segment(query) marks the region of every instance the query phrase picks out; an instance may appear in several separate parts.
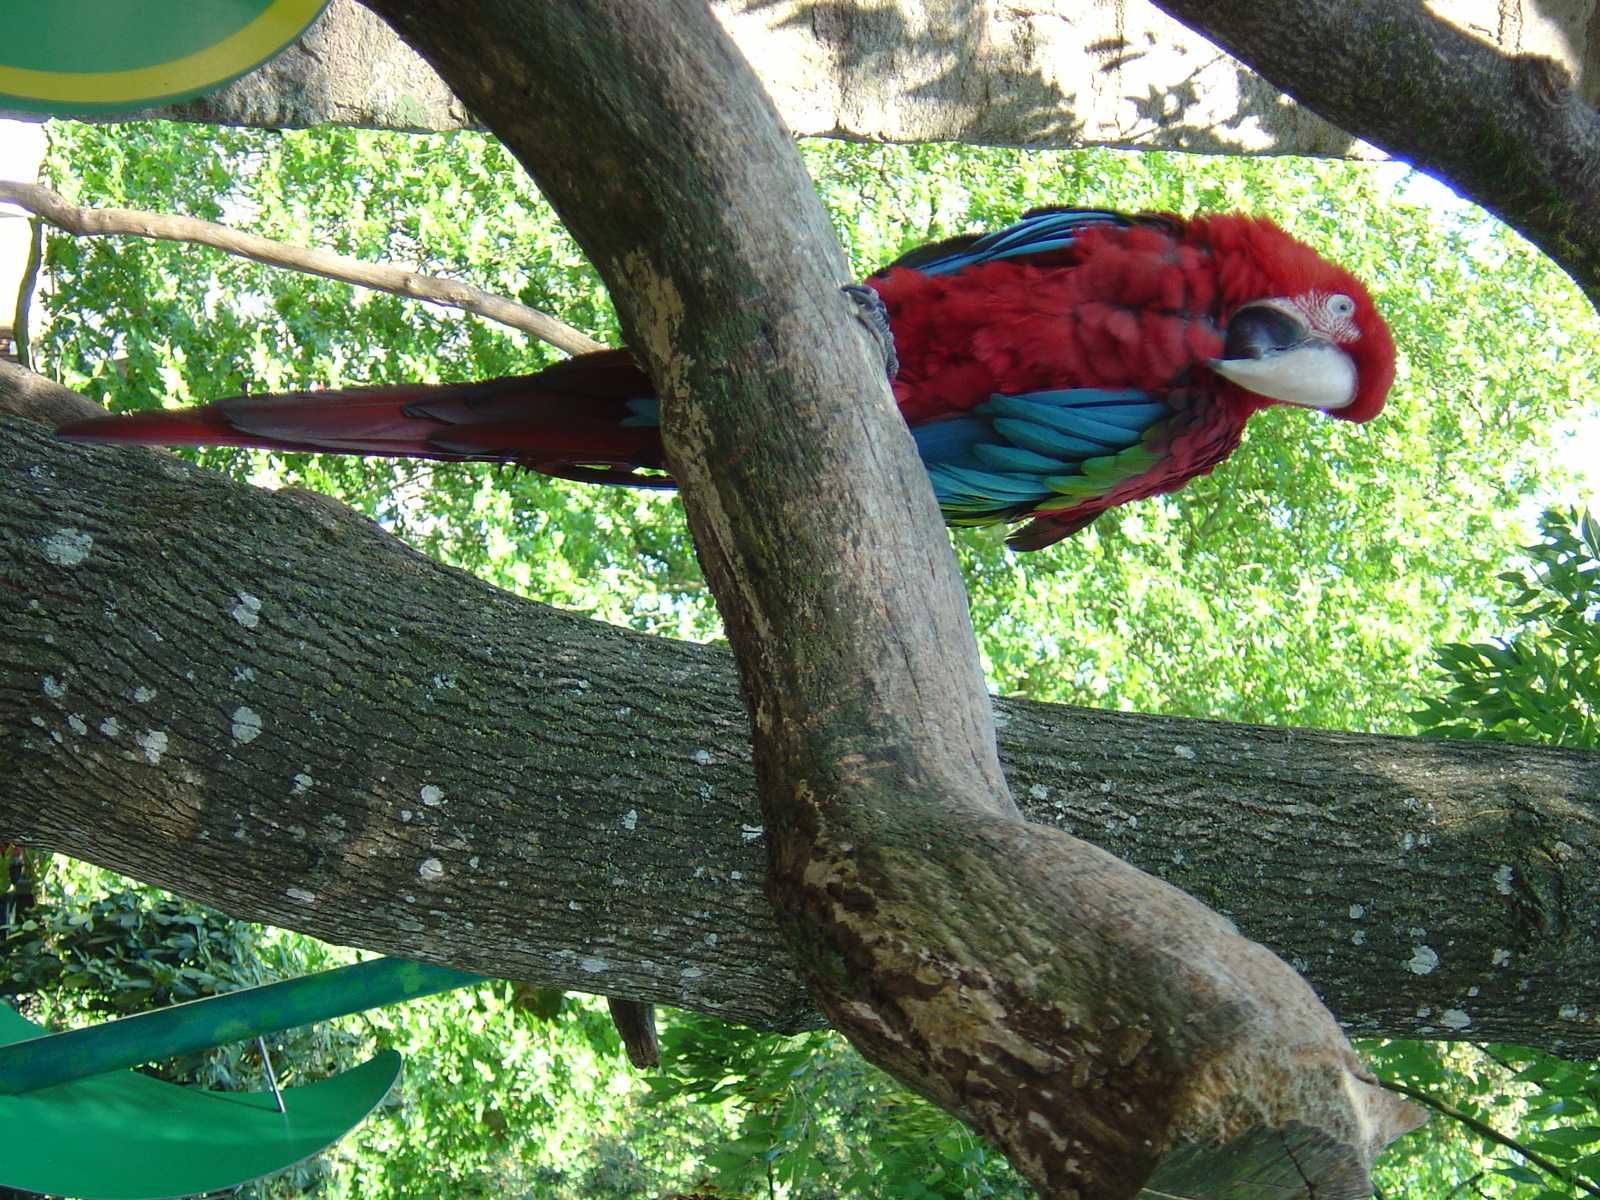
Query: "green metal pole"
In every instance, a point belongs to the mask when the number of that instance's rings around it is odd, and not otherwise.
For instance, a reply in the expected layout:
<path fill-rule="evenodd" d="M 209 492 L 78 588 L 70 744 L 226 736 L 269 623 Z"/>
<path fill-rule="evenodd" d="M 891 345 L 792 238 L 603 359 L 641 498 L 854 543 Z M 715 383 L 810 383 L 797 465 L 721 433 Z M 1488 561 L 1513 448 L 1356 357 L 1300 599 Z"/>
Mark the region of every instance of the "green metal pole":
<path fill-rule="evenodd" d="M 14 1095 L 436 993 L 483 981 L 486 977 L 393 958 L 380 958 L 300 978 L 209 997 L 75 1030 L 0 1046 L 0 1095 Z"/>

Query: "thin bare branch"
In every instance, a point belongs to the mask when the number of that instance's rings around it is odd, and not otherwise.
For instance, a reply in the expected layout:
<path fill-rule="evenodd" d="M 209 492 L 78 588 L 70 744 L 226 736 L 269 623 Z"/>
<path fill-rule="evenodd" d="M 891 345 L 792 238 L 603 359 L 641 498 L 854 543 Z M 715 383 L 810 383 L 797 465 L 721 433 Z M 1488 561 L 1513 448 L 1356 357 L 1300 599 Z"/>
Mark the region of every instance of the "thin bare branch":
<path fill-rule="evenodd" d="M 1393 1080 L 1380 1080 L 1381 1085 L 1388 1090 L 1407 1097 L 1463 1125 L 1485 1139 L 1522 1156 L 1525 1160 L 1567 1186 L 1580 1188 L 1591 1195 L 1600 1196 L 1600 1188 L 1580 1178 L 1576 1178 L 1555 1163 L 1539 1154 L 1523 1143 L 1502 1133 L 1495 1128 L 1428 1092 Z"/>
<path fill-rule="evenodd" d="M 89 208 L 75 205 L 47 187 L 13 181 L 0 181 L 0 199 L 26 209 L 51 225 L 74 236 L 127 235 L 204 245 L 250 260 L 467 311 L 527 333 L 572 355 L 602 349 L 602 344 L 548 314 L 460 282 L 269 239 L 196 218 L 114 208 Z"/>

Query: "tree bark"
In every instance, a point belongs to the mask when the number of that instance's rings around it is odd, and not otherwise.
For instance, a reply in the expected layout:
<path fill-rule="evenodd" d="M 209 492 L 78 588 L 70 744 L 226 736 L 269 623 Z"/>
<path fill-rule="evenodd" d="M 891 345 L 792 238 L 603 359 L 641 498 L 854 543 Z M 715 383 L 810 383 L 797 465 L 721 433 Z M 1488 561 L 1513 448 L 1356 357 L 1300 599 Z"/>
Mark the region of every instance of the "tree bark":
<path fill-rule="evenodd" d="M 0 417 L 0 767 L 0 840 L 53 849 L 124 871 L 246 918 L 369 949 L 562 988 L 630 995 L 785 1032 L 822 1023 L 788 961 L 758 881 L 764 867 L 747 729 L 728 652 L 621 630 L 525 601 L 422 557 L 339 504 L 305 491 L 262 492 L 153 451 L 69 448 L 32 423 Z M 1583 1058 L 1600 1054 L 1600 755 L 1578 751 L 1255 727 L 994 699 L 1002 765 L 1028 819 L 1079 835 L 1208 901 L 1300 968 L 1355 1034 L 1513 1041 Z"/>
<path fill-rule="evenodd" d="M 1016 3 L 1001 7 L 949 2 L 896 10 L 849 0 L 781 0 L 777 3 L 719 0 L 717 15 L 761 75 L 789 127 L 798 134 L 872 141 L 950 141 L 1027 147 L 1101 145 L 1208 152 L 1370 156 L 1376 151 L 1281 92 L 1280 68 L 1294 47 L 1278 35 L 1293 35 L 1307 24 L 1298 10 L 1244 7 L 1262 23 L 1263 37 L 1248 48 L 1219 31 L 1215 35 L 1260 66 L 1280 87 L 1144 0 L 1091 0 L 1082 4 Z M 282 56 L 227 88 L 181 105 L 111 118 L 153 117 L 214 124 L 296 128 L 325 124 L 435 132 L 482 127 L 431 68 L 356 0 L 335 0 L 310 31 Z M 1600 106 L 1600 25 L 1594 0 L 1443 0 L 1428 7 L 1435 17 L 1483 49 L 1557 62 L 1573 79 L 1582 105 Z M 1315 80 L 1303 77 L 1349 61 L 1355 46 L 1314 45 L 1294 94 L 1320 104 Z M 1209 15 L 1225 8 L 1214 0 L 1199 0 L 1173 12 L 1190 27 L 1206 30 Z M 1402 73 L 1381 62 L 1378 81 L 1395 84 Z M 1371 111 L 1382 116 L 1385 101 L 1371 92 Z M 1386 114 L 1404 121 L 1410 105 Z M 1352 66 L 1362 80 L 1369 62 Z"/>
<path fill-rule="evenodd" d="M 1103 145 L 1229 153 L 1286 153 L 1341 156 L 1372 153 L 1143 0 L 1103 0 L 1065 5 L 1041 0 L 1004 6 L 974 5 L 961 0 L 895 7 L 844 0 L 780 0 L 776 3 L 718 0 L 716 14 L 761 76 L 787 124 L 796 134 L 891 142 L 946 141 L 1036 147 Z M 281 57 L 219 92 L 172 107 L 96 120 L 147 118 L 296 129 L 325 123 L 426 132 L 483 127 L 423 60 L 354 0 L 335 0 L 315 26 Z"/>

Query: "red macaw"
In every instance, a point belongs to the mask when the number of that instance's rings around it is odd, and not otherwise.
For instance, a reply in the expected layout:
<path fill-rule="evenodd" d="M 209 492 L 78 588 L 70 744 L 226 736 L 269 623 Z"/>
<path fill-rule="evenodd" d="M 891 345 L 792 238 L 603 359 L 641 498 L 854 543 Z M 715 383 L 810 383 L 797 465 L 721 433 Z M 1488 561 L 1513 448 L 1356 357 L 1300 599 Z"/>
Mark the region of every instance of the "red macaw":
<path fill-rule="evenodd" d="M 1387 327 L 1363 284 L 1266 220 L 1236 214 L 1196 218 L 1047 208 L 997 233 L 959 237 L 914 250 L 851 290 L 885 347 L 896 402 L 909 425 L 947 522 L 956 526 L 1030 520 L 1007 540 L 1016 550 L 1038 549 L 1076 532 L 1112 506 L 1178 489 L 1228 457 L 1252 414 L 1279 402 L 1362 423 L 1381 411 L 1395 374 L 1395 350 Z M 462 384 L 381 386 L 232 399 L 189 410 L 133 413 L 78 422 L 59 431 L 71 441 L 221 445 L 513 463 L 558 477 L 668 487 L 659 435 L 650 381 L 625 350 L 577 356 L 533 375 Z"/>

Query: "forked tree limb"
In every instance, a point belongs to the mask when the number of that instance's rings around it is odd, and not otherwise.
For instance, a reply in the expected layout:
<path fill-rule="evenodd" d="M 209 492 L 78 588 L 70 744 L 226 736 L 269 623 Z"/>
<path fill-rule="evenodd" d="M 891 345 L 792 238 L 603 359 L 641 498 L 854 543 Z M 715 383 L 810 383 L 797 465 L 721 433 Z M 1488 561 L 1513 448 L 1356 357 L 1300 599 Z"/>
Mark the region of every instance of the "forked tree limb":
<path fill-rule="evenodd" d="M 627 338 L 652 373 L 663 402 L 663 436 L 708 579 L 724 616 L 750 715 L 773 902 L 801 972 L 828 1018 L 868 1056 L 996 1142 L 1043 1197 L 1125 1200 L 1154 1178 L 1164 1191 L 1239 1174 L 1238 1148 L 1297 1188 L 1325 1196 L 1362 1194 L 1375 1152 L 1416 1118 L 1365 1074 L 1333 1019 L 1298 975 L 1195 900 L 1081 841 L 1025 822 L 1007 793 L 959 579 L 925 477 L 839 286 L 848 281 L 842 255 L 790 140 L 756 78 L 703 3 L 470 0 L 445 8 L 422 0 L 371 0 L 528 168 L 611 287 Z"/>
<path fill-rule="evenodd" d="M 197 218 L 116 208 L 94 208 L 75 205 L 50 189 L 34 184 L 0 180 L 0 201 L 15 204 L 66 233 L 84 237 L 120 235 L 184 242 L 213 248 L 249 260 L 466 311 L 522 331 L 572 355 L 603 349 L 601 344 L 549 314 L 461 282 L 270 239 Z"/>

